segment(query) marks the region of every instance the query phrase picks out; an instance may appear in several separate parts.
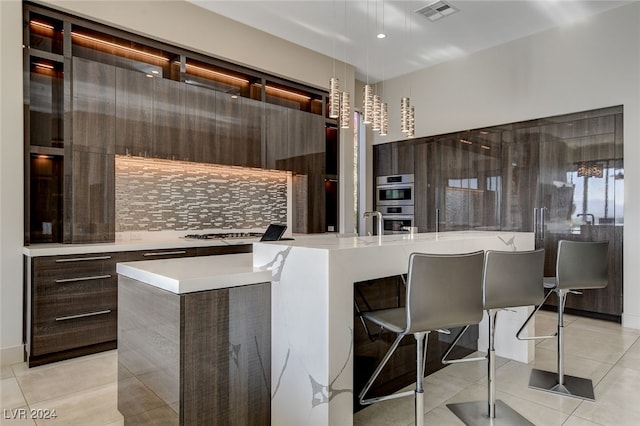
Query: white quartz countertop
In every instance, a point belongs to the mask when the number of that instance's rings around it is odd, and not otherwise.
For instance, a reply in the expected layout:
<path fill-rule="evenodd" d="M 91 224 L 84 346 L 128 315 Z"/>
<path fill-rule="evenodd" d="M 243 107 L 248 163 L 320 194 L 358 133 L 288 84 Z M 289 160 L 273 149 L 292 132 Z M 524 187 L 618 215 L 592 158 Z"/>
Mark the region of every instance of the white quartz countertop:
<path fill-rule="evenodd" d="M 377 236 L 365 236 L 361 237 L 355 236 L 340 236 L 340 234 L 326 234 L 296 235 L 294 240 L 286 240 L 274 242 L 260 243 L 261 244 L 275 244 L 283 246 L 330 250 L 346 250 L 362 248 L 388 247 L 395 246 L 411 247 L 413 245 L 421 245 L 426 242 L 441 242 L 467 241 L 475 239 L 483 239 L 489 237 L 495 237 L 500 239 L 504 242 L 505 246 L 509 246 L 509 241 L 513 236 L 515 232 L 491 231 L 449 231 L 451 232 L 433 233 L 422 233 L 411 236 L 408 234 L 397 234 L 385 235 L 380 238 Z"/>
<path fill-rule="evenodd" d="M 240 286 L 272 281 L 272 271 L 259 269 L 252 266 L 252 254 L 248 253 L 215 256 L 205 256 L 160 260 L 154 260 L 122 263 L 118 263 L 116 267 L 117 273 L 144 283 L 178 294 Z"/>
<path fill-rule="evenodd" d="M 65 255 L 90 254 L 94 253 L 168 249 L 179 249 L 203 247 L 226 246 L 249 244 L 259 241 L 259 238 L 235 238 L 222 240 L 214 239 L 188 239 L 175 237 L 158 240 L 132 240 L 118 241 L 111 243 L 85 244 L 37 244 L 23 247 L 23 254 L 30 257 Z"/>

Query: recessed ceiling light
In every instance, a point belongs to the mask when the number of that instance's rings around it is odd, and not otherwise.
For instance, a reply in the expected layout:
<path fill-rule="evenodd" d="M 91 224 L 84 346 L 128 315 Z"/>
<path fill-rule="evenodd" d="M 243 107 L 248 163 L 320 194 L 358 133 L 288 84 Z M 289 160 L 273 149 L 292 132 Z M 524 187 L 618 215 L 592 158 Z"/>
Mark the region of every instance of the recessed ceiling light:
<path fill-rule="evenodd" d="M 386 34 L 382 33 L 378 33 L 380 34 L 377 34 L 377 38 L 379 39 L 383 39 L 386 38 Z"/>
<path fill-rule="evenodd" d="M 154 74 L 159 74 L 159 71 L 157 70 L 152 70 L 151 73 Z"/>

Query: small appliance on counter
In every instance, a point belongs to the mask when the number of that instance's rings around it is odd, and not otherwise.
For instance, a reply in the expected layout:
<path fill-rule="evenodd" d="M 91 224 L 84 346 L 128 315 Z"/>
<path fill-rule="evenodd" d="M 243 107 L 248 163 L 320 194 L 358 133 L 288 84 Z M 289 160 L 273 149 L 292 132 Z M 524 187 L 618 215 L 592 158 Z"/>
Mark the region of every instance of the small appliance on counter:
<path fill-rule="evenodd" d="M 287 229 L 287 225 L 274 224 L 270 224 L 263 235 L 260 241 L 276 241 L 283 240 L 282 236 Z"/>

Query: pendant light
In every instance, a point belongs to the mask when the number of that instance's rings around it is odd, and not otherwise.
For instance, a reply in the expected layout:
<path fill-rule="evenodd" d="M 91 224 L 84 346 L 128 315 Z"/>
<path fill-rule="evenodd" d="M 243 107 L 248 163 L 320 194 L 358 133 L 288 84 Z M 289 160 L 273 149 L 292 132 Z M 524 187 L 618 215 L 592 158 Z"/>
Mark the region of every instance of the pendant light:
<path fill-rule="evenodd" d="M 382 102 L 384 103 L 381 103 L 381 113 L 380 134 L 382 136 L 386 136 L 388 133 L 388 105 L 386 102 Z"/>
<path fill-rule="evenodd" d="M 346 129 L 350 127 L 351 108 L 350 101 L 350 94 L 345 90 L 344 92 L 340 92 L 340 110 L 339 119 L 341 128 Z M 347 16 L 346 0 L 345 0 L 344 15 L 345 42 L 344 46 L 345 50 L 344 55 L 344 79 L 345 85 L 347 81 L 347 45 L 346 41 L 347 27 L 347 21 L 346 14 Z"/>
<path fill-rule="evenodd" d="M 373 119 L 373 90 L 371 85 L 365 84 L 363 91 L 363 121 L 366 125 L 372 123 Z"/>
<path fill-rule="evenodd" d="M 330 78 L 329 87 L 329 118 L 338 118 L 340 113 L 340 85 L 339 80 L 336 76 L 335 67 L 336 39 L 335 35 L 336 31 L 334 31 L 333 50 L 333 77 Z M 333 9 L 334 21 L 335 23 L 335 2 L 334 0 Z"/>
<path fill-rule="evenodd" d="M 341 106 L 340 107 L 340 128 L 350 128 L 350 117 L 351 113 L 350 102 L 350 94 L 347 92 L 341 92 L 340 101 Z"/>
<path fill-rule="evenodd" d="M 414 106 L 410 106 L 409 110 L 408 119 L 408 124 L 407 137 L 412 139 L 415 135 L 415 113 Z"/>
<path fill-rule="evenodd" d="M 372 109 L 373 113 L 372 122 L 372 130 L 379 131 L 381 127 L 381 100 L 380 96 L 376 94 L 377 95 L 373 95 L 373 102 Z"/>
<path fill-rule="evenodd" d="M 341 96 L 339 79 L 333 76 L 330 80 L 329 105 L 329 118 L 338 118 L 340 109 L 340 96 Z"/>
<path fill-rule="evenodd" d="M 414 137 L 415 133 L 415 111 L 413 106 L 411 106 L 410 97 L 403 97 L 401 100 L 400 116 L 401 118 L 400 126 L 403 133 L 407 133 L 407 137 L 410 138 Z M 408 34 L 408 38 L 411 39 L 412 33 L 412 25 L 407 2 L 407 7 L 405 11 L 405 25 Z M 407 16 L 409 16 L 409 23 L 407 27 Z M 411 89 L 409 86 L 409 92 L 411 95 Z"/>
<path fill-rule="evenodd" d="M 400 114 L 400 124 L 401 132 L 406 133 L 409 131 L 409 123 L 410 105 L 410 101 L 409 97 L 401 97 Z"/>

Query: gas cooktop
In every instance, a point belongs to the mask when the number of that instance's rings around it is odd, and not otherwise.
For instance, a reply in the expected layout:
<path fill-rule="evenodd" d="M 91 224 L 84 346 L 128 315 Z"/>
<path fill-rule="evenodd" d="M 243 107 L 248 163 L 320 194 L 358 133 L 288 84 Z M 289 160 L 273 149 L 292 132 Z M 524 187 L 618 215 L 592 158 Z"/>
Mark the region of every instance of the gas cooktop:
<path fill-rule="evenodd" d="M 228 233 L 216 233 L 194 234 L 187 234 L 182 238 L 189 239 L 230 239 L 253 238 L 257 238 L 262 237 L 263 233 L 249 232 L 232 232 Z"/>

